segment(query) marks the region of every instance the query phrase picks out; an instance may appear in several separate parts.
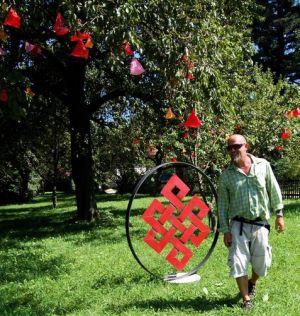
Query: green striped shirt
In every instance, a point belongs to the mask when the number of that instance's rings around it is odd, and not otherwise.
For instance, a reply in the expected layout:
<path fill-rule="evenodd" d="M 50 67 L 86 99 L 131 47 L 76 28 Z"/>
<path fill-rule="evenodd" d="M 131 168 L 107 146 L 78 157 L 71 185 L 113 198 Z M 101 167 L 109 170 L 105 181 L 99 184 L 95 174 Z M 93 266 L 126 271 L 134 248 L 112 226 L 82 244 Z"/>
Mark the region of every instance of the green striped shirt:
<path fill-rule="evenodd" d="M 249 155 L 252 160 L 252 165 L 249 174 L 247 175 L 232 163 L 222 174 L 220 178 L 218 190 L 218 204 L 219 226 L 219 231 L 224 233 L 230 231 L 229 226 L 229 220 L 236 216 L 240 216 L 250 220 L 260 217 L 264 220 L 268 220 L 270 217 L 270 211 L 274 212 L 283 208 L 282 197 L 279 186 L 269 163 L 267 160 Z"/>

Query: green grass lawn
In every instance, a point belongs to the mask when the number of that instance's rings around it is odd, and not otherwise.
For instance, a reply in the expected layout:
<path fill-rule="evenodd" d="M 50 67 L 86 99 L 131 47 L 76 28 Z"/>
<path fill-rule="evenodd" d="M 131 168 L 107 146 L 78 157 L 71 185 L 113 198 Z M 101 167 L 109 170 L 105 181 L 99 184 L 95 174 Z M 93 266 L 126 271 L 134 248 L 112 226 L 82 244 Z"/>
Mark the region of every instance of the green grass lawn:
<path fill-rule="evenodd" d="M 34 199 L 31 204 L 0 206 L 0 315 L 83 315 L 214 315 L 243 315 L 239 306 L 240 302 L 235 281 L 228 276 L 227 253 L 221 237 L 211 257 L 199 272 L 201 278 L 200 282 L 191 284 L 170 284 L 151 277 L 136 263 L 127 245 L 124 224 L 127 205 L 129 196 L 111 195 L 98 195 L 98 205 L 101 210 L 101 221 L 92 224 L 80 223 L 71 224 L 69 220 L 75 212 L 75 202 L 73 196 L 59 195 L 58 208 L 52 209 L 49 195 L 45 194 Z M 269 240 L 273 248 L 273 263 L 268 275 L 260 281 L 254 309 L 248 315 L 300 315 L 300 258 L 299 254 L 300 234 L 300 200 L 285 200 L 286 231 L 282 234 L 277 234 L 273 228 Z M 149 206 L 149 199 L 140 198 L 133 213 Z M 270 221 L 274 226 L 274 217 Z"/>

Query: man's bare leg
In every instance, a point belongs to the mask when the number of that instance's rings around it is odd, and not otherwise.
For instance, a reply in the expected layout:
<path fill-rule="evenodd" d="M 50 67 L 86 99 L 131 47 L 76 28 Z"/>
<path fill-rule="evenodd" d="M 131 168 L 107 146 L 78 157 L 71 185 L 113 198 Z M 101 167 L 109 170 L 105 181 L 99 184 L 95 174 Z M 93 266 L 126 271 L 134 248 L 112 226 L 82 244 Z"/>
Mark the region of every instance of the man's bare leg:
<path fill-rule="evenodd" d="M 236 281 L 241 295 L 243 299 L 243 301 L 249 301 L 250 299 L 248 292 L 248 275 L 236 278 Z"/>

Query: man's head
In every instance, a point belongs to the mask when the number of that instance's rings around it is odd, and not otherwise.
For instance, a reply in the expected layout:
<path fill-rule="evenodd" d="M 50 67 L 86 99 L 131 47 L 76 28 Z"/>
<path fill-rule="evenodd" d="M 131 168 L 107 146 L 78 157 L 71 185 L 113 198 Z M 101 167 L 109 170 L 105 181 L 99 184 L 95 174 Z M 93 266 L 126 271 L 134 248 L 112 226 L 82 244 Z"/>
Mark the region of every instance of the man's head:
<path fill-rule="evenodd" d="M 229 156 L 230 154 L 231 159 L 235 164 L 239 164 L 242 161 L 247 157 L 247 151 L 249 147 L 246 140 L 244 136 L 238 134 L 234 134 L 229 137 L 227 141 L 227 149 Z"/>

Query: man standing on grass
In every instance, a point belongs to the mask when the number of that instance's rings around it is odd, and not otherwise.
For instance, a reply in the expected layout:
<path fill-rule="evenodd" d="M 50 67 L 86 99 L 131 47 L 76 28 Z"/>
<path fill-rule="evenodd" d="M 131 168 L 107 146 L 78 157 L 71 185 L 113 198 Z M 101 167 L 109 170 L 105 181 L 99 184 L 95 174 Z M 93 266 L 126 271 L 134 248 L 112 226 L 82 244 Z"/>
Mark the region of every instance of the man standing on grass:
<path fill-rule="evenodd" d="M 258 277 L 267 275 L 267 269 L 271 264 L 271 248 L 268 242 L 268 238 L 270 227 L 267 220 L 270 218 L 270 211 L 276 212 L 275 229 L 279 232 L 284 231 L 284 223 L 282 211 L 283 207 L 281 192 L 278 184 L 268 161 L 251 155 L 247 151 L 249 148 L 245 138 L 241 135 L 236 134 L 229 137 L 227 143 L 227 150 L 231 160 L 231 164 L 222 174 L 220 178 L 218 193 L 219 231 L 224 233 L 224 245 L 229 248 L 228 263 L 230 270 L 230 275 L 235 278 L 241 295 L 243 299 L 243 308 L 250 309 L 253 307 L 251 299 L 255 296 L 255 288 Z M 250 262 L 252 266 L 252 278 L 248 280 L 247 271 Z"/>

